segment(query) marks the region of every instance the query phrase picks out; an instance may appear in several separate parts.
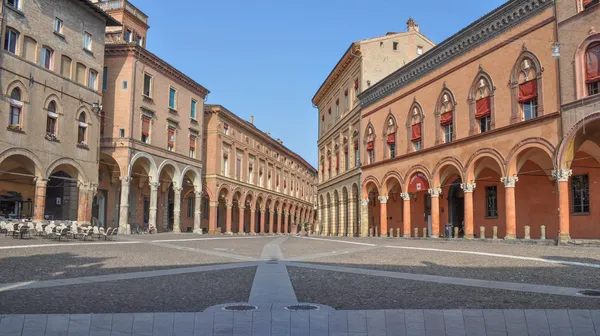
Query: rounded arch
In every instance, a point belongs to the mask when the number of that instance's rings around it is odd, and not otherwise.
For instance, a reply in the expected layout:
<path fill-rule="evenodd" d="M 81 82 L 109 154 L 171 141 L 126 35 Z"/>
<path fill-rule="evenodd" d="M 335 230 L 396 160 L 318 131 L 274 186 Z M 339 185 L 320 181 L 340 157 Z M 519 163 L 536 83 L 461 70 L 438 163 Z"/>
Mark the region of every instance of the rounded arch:
<path fill-rule="evenodd" d="M 72 167 L 72 169 L 68 168 L 67 171 L 72 177 L 76 175 L 79 182 L 89 182 L 88 178 L 87 178 L 81 165 L 76 161 L 70 158 L 61 158 L 56 160 L 51 164 L 49 166 L 46 171 L 46 177 L 50 177 L 58 167 Z"/>
<path fill-rule="evenodd" d="M 556 166 L 560 169 L 570 169 L 571 167 L 572 161 L 578 149 L 591 139 L 600 137 L 600 111 L 596 111 L 596 112 L 589 114 L 580 120 L 574 125 L 570 129 L 565 135 L 563 140 L 560 145 L 556 157 Z M 586 132 L 581 132 L 585 125 Z"/>
<path fill-rule="evenodd" d="M 389 172 L 383 177 L 382 181 L 382 194 L 387 195 L 388 195 L 389 191 L 395 186 L 398 185 L 400 192 L 403 192 L 404 188 L 404 179 L 399 172 L 398 172 L 394 170 Z"/>
<path fill-rule="evenodd" d="M 479 150 L 472 154 L 467 163 L 465 176 L 466 178 L 465 183 L 470 183 L 474 181 L 483 168 L 490 168 L 496 171 L 501 177 L 506 175 L 506 162 L 501 154 L 497 150 L 490 148 L 484 148 Z M 489 163 L 491 162 L 482 162 L 482 160 L 485 161 L 490 160 L 497 164 L 498 172 Z M 474 167 L 480 162 L 484 164 L 480 167 Z"/>
<path fill-rule="evenodd" d="M 173 183 L 179 185 L 177 186 L 182 186 L 182 184 L 179 184 L 182 179 L 181 172 L 177 164 L 171 160 L 169 159 L 165 159 L 160 165 L 158 168 L 158 176 L 160 177 L 163 172 L 163 171 L 167 173 L 171 179 Z M 169 168 L 173 170 L 172 172 L 168 172 L 167 169 Z"/>
<path fill-rule="evenodd" d="M 181 185 L 184 185 L 184 180 L 187 176 L 190 180 L 194 188 L 201 189 L 202 187 L 202 181 L 200 172 L 195 167 L 191 166 L 186 166 L 181 173 L 181 179 L 180 181 Z"/>
<path fill-rule="evenodd" d="M 253 203 L 254 198 L 254 194 L 251 192 L 247 192 L 244 196 L 244 207 L 249 208 L 251 208 Z"/>
<path fill-rule="evenodd" d="M 50 104 L 53 102 L 55 104 L 57 111 L 63 111 L 62 104 L 60 98 L 55 94 L 49 94 L 46 98 L 43 105 L 45 109 L 48 109 Z"/>
<path fill-rule="evenodd" d="M 27 86 L 20 80 L 16 80 L 12 82 L 7 86 L 7 88 L 5 94 L 7 97 L 11 97 L 11 94 L 15 88 L 19 89 L 21 96 L 21 101 L 25 103 L 28 103 L 30 99 L 28 89 L 27 91 Z"/>
<path fill-rule="evenodd" d="M 410 168 L 406 174 L 404 179 L 405 183 L 408 183 L 411 177 L 414 173 L 420 172 L 424 174 L 431 182 L 432 178 L 432 175 L 429 169 L 426 167 L 422 165 L 415 165 Z"/>
<path fill-rule="evenodd" d="M 27 149 L 23 148 L 11 148 L 0 153 L 0 165 L 7 159 L 13 156 L 22 156 L 27 158 L 31 160 L 34 164 L 33 171 L 32 173 L 38 178 L 42 179 L 48 176 L 43 170 L 43 166 L 39 158 L 31 151 Z"/>
<path fill-rule="evenodd" d="M 545 153 L 550 160 L 551 167 L 547 168 L 554 168 L 553 160 L 555 151 L 554 146 L 547 140 L 540 138 L 527 138 L 512 148 L 507 158 L 507 176 L 513 176 L 517 174 L 525 161 L 528 159 L 532 159 L 539 166 L 543 168 L 544 165 L 540 164 L 540 162 L 530 155 L 523 156 L 524 152 L 529 151 L 531 152 L 531 149 L 538 149 Z M 546 173 L 550 175 L 551 171 Z"/>
<path fill-rule="evenodd" d="M 373 188 L 374 187 L 379 194 L 380 188 L 381 190 L 381 185 L 378 179 L 371 175 L 365 178 L 364 177 L 362 184 L 363 188 L 363 195 L 366 199 L 369 193 Z"/>
<path fill-rule="evenodd" d="M 460 160 L 454 157 L 445 157 L 436 165 L 433 171 L 433 179 L 432 179 L 434 186 L 439 186 L 443 184 L 448 176 L 445 176 L 442 172 L 446 170 L 446 168 L 450 166 L 455 168 L 458 173 L 461 180 L 464 180 L 464 174 L 465 170 L 464 166 Z"/>
<path fill-rule="evenodd" d="M 155 163 L 153 158 L 150 154 L 143 152 L 137 152 L 132 158 L 128 167 L 127 176 L 132 176 L 133 169 L 138 160 L 142 160 L 146 166 L 144 167 L 147 171 L 150 177 L 151 181 L 155 181 L 158 182 L 158 171 Z"/>

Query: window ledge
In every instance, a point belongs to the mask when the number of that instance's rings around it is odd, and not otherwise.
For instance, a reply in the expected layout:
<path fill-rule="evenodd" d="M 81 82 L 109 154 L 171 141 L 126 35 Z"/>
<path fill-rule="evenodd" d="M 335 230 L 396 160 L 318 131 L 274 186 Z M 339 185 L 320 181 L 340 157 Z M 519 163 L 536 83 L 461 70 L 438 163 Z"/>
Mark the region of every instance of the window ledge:
<path fill-rule="evenodd" d="M 89 146 L 87 144 L 83 143 L 79 143 L 75 146 L 81 149 L 88 150 L 89 150 Z"/>
<path fill-rule="evenodd" d="M 154 101 L 152 97 L 142 94 L 142 97 L 143 101 L 151 103 L 154 103 Z"/>
<path fill-rule="evenodd" d="M 195 118 L 190 117 L 190 121 L 193 123 L 198 124 L 198 120 Z"/>
<path fill-rule="evenodd" d="M 62 39 L 66 39 L 65 35 L 62 34 L 62 33 L 55 31 L 53 31 L 54 34 Z"/>
<path fill-rule="evenodd" d="M 498 216 L 487 216 L 483 218 L 487 219 L 491 219 L 489 220 L 498 219 Z"/>
<path fill-rule="evenodd" d="M 92 50 L 85 48 L 83 48 L 82 47 L 83 51 L 92 56 L 94 56 L 94 54 Z"/>
<path fill-rule="evenodd" d="M 56 135 L 47 134 L 46 133 L 45 138 L 47 141 L 60 143 L 60 142 L 56 136 Z"/>
<path fill-rule="evenodd" d="M 8 125 L 7 130 L 17 133 L 25 134 L 25 133 L 22 127 L 18 126 L 9 126 Z"/>
<path fill-rule="evenodd" d="M 5 4 L 4 8 L 7 8 L 22 16 L 25 16 L 25 14 L 22 10 L 7 4 Z"/>
<path fill-rule="evenodd" d="M 572 211 L 571 215 L 574 216 L 588 216 L 592 214 L 590 212 L 574 213 Z"/>
<path fill-rule="evenodd" d="M 178 115 L 178 111 L 176 109 L 169 107 L 169 113 L 171 113 L 177 115 Z"/>

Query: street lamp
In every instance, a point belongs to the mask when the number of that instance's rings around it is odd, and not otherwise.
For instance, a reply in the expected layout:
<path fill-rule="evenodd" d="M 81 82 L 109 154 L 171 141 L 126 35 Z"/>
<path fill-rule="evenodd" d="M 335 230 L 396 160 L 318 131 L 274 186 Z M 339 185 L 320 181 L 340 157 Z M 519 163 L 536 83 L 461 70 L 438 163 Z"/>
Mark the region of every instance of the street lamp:
<path fill-rule="evenodd" d="M 94 102 L 93 104 L 92 102 L 92 111 L 97 114 L 102 108 L 102 107 L 98 102 Z"/>

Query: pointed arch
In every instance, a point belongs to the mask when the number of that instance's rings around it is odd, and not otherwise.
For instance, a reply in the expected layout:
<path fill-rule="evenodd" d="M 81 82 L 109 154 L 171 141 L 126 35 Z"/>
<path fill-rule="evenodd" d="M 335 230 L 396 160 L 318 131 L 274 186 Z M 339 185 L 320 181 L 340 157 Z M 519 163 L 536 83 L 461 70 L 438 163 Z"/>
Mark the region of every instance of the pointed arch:
<path fill-rule="evenodd" d="M 596 33 L 588 36 L 585 40 L 583 40 L 577 49 L 575 53 L 573 61 L 575 68 L 576 96 L 577 99 L 581 99 L 590 95 L 587 88 L 587 65 L 586 56 L 591 49 L 596 49 L 600 42 L 600 33 Z"/>
<path fill-rule="evenodd" d="M 395 117 L 392 113 L 391 109 L 390 109 L 387 116 L 385 120 L 386 120 L 383 128 L 383 135 L 385 139 L 385 145 L 386 149 L 384 152 L 384 159 L 388 158 L 392 158 L 396 157 L 397 153 L 396 140 L 397 142 L 397 132 L 398 126 L 397 121 Z"/>
<path fill-rule="evenodd" d="M 18 88 L 21 94 L 21 101 L 24 103 L 29 103 L 29 93 L 27 89 L 27 86 L 20 80 L 15 80 L 8 85 L 5 94 L 5 96 L 10 97 L 12 92 L 15 88 Z"/>
<path fill-rule="evenodd" d="M 424 124 L 425 118 L 424 111 L 421 105 L 415 97 L 413 103 L 410 108 L 407 114 L 406 125 L 407 133 L 406 131 L 407 139 L 407 153 L 415 152 L 419 151 L 424 148 Z"/>
<path fill-rule="evenodd" d="M 517 59 L 512 69 L 510 82 L 511 96 L 511 117 L 510 122 L 511 124 L 544 115 L 543 92 L 543 85 L 542 76 L 544 69 L 538 57 L 524 47 L 524 49 Z"/>
<path fill-rule="evenodd" d="M 495 129 L 495 105 L 494 100 L 496 87 L 490 75 L 489 75 L 480 64 L 479 70 L 471 86 L 468 99 L 469 105 L 470 124 L 469 135 L 472 135 Z M 485 127 L 486 128 L 482 128 L 482 122 Z"/>
<path fill-rule="evenodd" d="M 436 134 L 435 144 L 448 143 L 454 141 L 456 138 L 456 123 L 453 121 L 456 120 L 456 105 L 457 105 L 455 97 L 452 91 L 444 84 L 437 101 L 434 113 Z"/>
<path fill-rule="evenodd" d="M 376 133 L 375 128 L 370 119 L 365 129 L 364 138 L 363 136 L 365 149 L 365 161 L 367 164 L 371 164 L 375 163 L 375 147 Z"/>

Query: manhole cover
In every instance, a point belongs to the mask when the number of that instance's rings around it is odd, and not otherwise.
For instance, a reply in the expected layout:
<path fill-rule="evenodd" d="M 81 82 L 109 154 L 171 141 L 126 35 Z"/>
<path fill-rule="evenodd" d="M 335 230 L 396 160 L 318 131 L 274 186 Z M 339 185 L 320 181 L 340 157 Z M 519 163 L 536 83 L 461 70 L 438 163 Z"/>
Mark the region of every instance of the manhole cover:
<path fill-rule="evenodd" d="M 580 291 L 579 294 L 584 296 L 593 297 L 600 297 L 600 291 L 594 290 L 583 290 L 585 291 Z"/>
<path fill-rule="evenodd" d="M 225 306 L 222 308 L 223 310 L 232 311 L 247 311 L 254 310 L 258 309 L 258 307 L 253 305 L 241 304 L 238 304 L 234 305 L 229 305 Z"/>
<path fill-rule="evenodd" d="M 319 308 L 318 306 L 312 305 L 302 304 L 298 304 L 300 305 L 294 305 L 286 306 L 285 308 L 289 310 L 297 311 L 314 310 L 318 310 Z"/>

